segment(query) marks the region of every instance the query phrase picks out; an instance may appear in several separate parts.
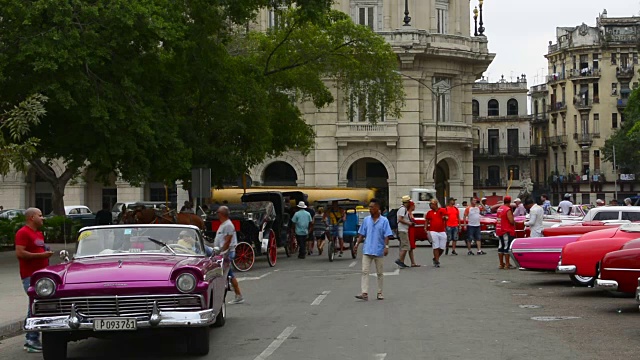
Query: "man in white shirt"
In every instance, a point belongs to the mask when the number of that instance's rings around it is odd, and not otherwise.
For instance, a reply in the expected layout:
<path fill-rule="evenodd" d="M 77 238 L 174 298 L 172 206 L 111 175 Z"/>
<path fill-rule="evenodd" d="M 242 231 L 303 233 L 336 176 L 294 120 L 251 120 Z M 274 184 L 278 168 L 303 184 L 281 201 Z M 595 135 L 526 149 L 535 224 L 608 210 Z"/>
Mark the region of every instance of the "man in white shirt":
<path fill-rule="evenodd" d="M 221 254 L 228 250 L 229 252 L 229 259 L 233 260 L 235 256 L 235 250 L 237 243 L 237 237 L 235 227 L 229 217 L 230 213 L 228 206 L 220 206 L 216 212 L 221 223 L 216 233 L 214 241 L 214 247 L 219 247 Z M 232 266 L 230 266 L 228 275 L 231 279 L 231 283 L 235 293 L 235 299 L 229 302 L 229 304 L 240 304 L 245 303 L 239 287 L 239 284 L 232 270 Z"/>
<path fill-rule="evenodd" d="M 535 203 L 533 199 L 529 198 L 525 202 L 525 208 L 529 210 L 530 219 L 524 222 L 525 226 L 530 226 L 530 237 L 542 237 L 544 211 L 542 207 Z"/>
<path fill-rule="evenodd" d="M 573 203 L 569 200 L 571 199 L 571 195 L 567 192 L 564 196 L 564 200 L 559 203 L 558 208 L 559 209 L 561 214 L 564 215 L 570 215 L 571 209 L 573 205 Z"/>
<path fill-rule="evenodd" d="M 410 196 L 406 195 L 402 197 L 402 206 L 398 209 L 397 214 L 397 225 L 398 237 L 400 242 L 399 247 L 399 256 L 395 263 L 397 265 L 401 268 L 407 268 L 408 266 L 404 263 L 407 252 L 411 251 L 410 245 L 410 241 L 408 233 L 409 231 L 409 227 L 413 225 L 408 215 L 408 205 L 411 200 Z"/>
<path fill-rule="evenodd" d="M 481 240 L 480 219 L 480 214 L 481 210 L 479 206 L 477 206 L 477 199 L 472 199 L 470 205 L 465 209 L 464 213 L 463 224 L 466 224 L 467 236 L 467 240 L 466 240 L 468 252 L 467 255 L 475 255 L 471 249 L 471 242 L 475 241 L 478 255 L 483 255 L 487 254 L 481 249 L 482 238 Z"/>

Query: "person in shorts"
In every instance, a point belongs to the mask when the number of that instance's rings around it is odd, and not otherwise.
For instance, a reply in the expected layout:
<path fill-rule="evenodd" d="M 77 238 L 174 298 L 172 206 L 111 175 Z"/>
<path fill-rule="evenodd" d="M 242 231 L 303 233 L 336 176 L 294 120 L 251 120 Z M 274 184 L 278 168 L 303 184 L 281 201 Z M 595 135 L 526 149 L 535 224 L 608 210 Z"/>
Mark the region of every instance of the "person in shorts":
<path fill-rule="evenodd" d="M 498 208 L 497 214 L 496 233 L 498 237 L 498 253 L 500 264 L 500 269 L 511 269 L 515 268 L 510 265 L 509 249 L 512 241 L 515 239 L 515 222 L 511 205 L 511 196 L 505 196 L 503 202 L 504 204 Z"/>
<path fill-rule="evenodd" d="M 402 206 L 398 209 L 397 214 L 397 227 L 399 242 L 399 256 L 395 263 L 397 265 L 401 268 L 407 268 L 408 266 L 404 263 L 406 254 L 411 250 L 410 245 L 409 234 L 409 227 L 413 225 L 409 217 L 408 208 L 411 198 L 406 195 L 402 197 Z"/>
<path fill-rule="evenodd" d="M 216 233 L 214 241 L 214 247 L 219 247 L 221 254 L 228 250 L 229 252 L 229 259 L 232 260 L 235 258 L 235 250 L 237 243 L 237 237 L 235 227 L 229 217 L 230 214 L 228 206 L 220 206 L 217 211 L 217 214 L 221 224 Z M 244 303 L 244 299 L 240 290 L 238 281 L 232 270 L 232 266 L 230 266 L 228 276 L 231 280 L 231 283 L 235 293 L 235 298 L 228 304 L 240 304 Z"/>
<path fill-rule="evenodd" d="M 430 203 L 431 210 L 425 215 L 425 231 L 427 231 L 432 240 L 432 246 L 434 258 L 433 259 L 433 266 L 439 268 L 440 266 L 440 257 L 446 248 L 447 244 L 447 237 L 445 227 L 448 217 L 446 209 L 440 208 L 436 199 L 432 199 Z"/>
<path fill-rule="evenodd" d="M 471 245 L 474 240 L 476 245 L 478 255 L 484 255 L 486 254 L 481 248 L 482 239 L 481 241 L 480 218 L 480 208 L 477 204 L 477 199 L 472 199 L 470 204 L 465 210 L 463 217 L 463 222 L 467 227 L 467 238 L 466 242 L 468 251 L 467 255 L 475 255 L 471 249 Z"/>
<path fill-rule="evenodd" d="M 326 237 L 327 227 L 327 220 L 324 216 L 324 207 L 319 207 L 314 217 L 313 235 L 317 242 L 317 247 L 320 256 L 323 253 L 324 241 Z"/>
<path fill-rule="evenodd" d="M 448 219 L 446 225 L 447 243 L 451 242 L 452 246 L 452 255 L 458 255 L 456 251 L 456 244 L 459 239 L 459 209 L 455 206 L 457 199 L 450 197 L 448 200 L 448 205 L 446 208 Z M 444 254 L 448 254 L 448 244 Z"/>

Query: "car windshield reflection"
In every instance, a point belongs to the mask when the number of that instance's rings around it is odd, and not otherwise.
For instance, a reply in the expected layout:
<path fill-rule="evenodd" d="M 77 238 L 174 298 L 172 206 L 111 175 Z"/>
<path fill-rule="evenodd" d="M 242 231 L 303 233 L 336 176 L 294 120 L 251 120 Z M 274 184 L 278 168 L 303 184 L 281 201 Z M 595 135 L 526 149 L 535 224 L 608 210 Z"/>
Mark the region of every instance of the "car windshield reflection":
<path fill-rule="evenodd" d="M 201 241 L 196 230 L 190 228 L 172 227 L 107 227 L 103 228 L 92 228 L 82 231 L 78 236 L 78 244 L 75 257 L 85 257 L 118 254 L 166 254 L 186 256 L 197 256 L 205 254 Z"/>

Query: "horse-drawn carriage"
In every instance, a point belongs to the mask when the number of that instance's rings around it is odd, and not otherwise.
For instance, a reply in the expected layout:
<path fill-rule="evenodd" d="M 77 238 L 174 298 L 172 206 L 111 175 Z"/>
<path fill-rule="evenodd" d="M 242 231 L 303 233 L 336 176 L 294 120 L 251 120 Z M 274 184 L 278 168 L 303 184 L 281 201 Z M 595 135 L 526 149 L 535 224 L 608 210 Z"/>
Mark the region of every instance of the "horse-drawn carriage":
<path fill-rule="evenodd" d="M 277 261 L 278 247 L 284 246 L 286 254 L 290 257 L 292 245 L 290 237 L 290 215 L 291 201 L 298 202 L 304 200 L 306 194 L 297 191 L 289 192 L 269 192 L 249 193 L 242 195 L 242 205 L 230 205 L 231 219 L 237 231 L 238 241 L 235 251 L 234 267 L 239 271 L 248 271 L 253 267 L 256 255 L 266 254 L 269 265 L 273 267 Z M 220 224 L 216 214 L 208 215 L 206 222 L 207 233 L 214 235 Z"/>

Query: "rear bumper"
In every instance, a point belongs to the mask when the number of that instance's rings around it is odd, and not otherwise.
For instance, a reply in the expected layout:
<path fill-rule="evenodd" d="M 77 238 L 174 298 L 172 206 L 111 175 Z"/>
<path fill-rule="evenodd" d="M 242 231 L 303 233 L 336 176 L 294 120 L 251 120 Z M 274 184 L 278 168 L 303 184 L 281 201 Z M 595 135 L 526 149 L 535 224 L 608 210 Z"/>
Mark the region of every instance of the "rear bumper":
<path fill-rule="evenodd" d="M 596 278 L 595 287 L 601 288 L 606 290 L 617 291 L 618 289 L 618 282 L 613 280 L 609 280 L 597 279 Z"/>
<path fill-rule="evenodd" d="M 561 265 L 561 263 L 559 263 L 556 269 L 556 273 L 567 274 L 575 274 L 576 272 L 576 266 L 574 265 Z"/>

